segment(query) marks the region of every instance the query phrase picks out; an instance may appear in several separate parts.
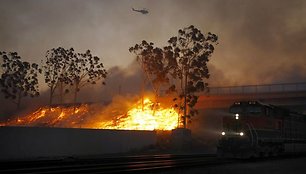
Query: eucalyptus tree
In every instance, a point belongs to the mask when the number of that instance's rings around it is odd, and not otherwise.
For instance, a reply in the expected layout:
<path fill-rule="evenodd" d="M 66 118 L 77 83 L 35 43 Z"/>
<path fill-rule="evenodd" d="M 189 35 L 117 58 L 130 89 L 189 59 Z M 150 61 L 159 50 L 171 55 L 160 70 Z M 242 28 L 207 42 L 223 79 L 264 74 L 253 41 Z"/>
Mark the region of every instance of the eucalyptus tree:
<path fill-rule="evenodd" d="M 47 51 L 46 56 L 46 61 L 43 61 L 43 65 L 42 67 L 44 72 L 45 82 L 47 84 L 50 89 L 49 100 L 49 104 L 51 105 L 53 101 L 53 99 L 55 95 L 55 92 L 58 88 L 60 100 L 60 103 L 64 102 L 63 101 L 64 94 L 68 92 L 68 88 L 65 89 L 66 86 L 72 82 L 69 78 L 69 73 L 70 75 L 69 69 L 71 62 L 72 59 L 75 55 L 74 50 L 73 48 L 67 49 L 61 48 L 63 47 L 57 47 L 59 48 L 54 48 Z"/>
<path fill-rule="evenodd" d="M 207 64 L 214 51 L 214 47 L 217 43 L 218 38 L 217 35 L 210 33 L 204 34 L 197 28 L 191 25 L 191 26 L 179 30 L 177 36 L 171 37 L 168 41 L 169 45 L 162 48 L 154 47 L 154 43 L 149 43 L 145 41 L 130 48 L 129 51 L 136 54 L 136 59 L 141 64 L 143 71 L 147 74 L 148 78 L 153 84 L 167 84 L 168 88 L 167 92 L 177 94 L 173 99 L 175 103 L 174 106 L 179 109 L 180 112 L 183 112 L 181 122 L 186 129 L 187 120 L 188 120 L 198 112 L 194 107 L 198 100 L 198 92 L 208 91 L 208 85 L 205 81 L 209 78 L 209 73 Z M 155 85 L 155 92 L 158 92 L 160 86 Z"/>
<path fill-rule="evenodd" d="M 165 59 L 164 51 L 160 48 L 156 47 L 155 48 L 153 42 L 149 43 L 144 40 L 139 44 L 137 44 L 133 47 L 130 47 L 129 51 L 135 54 L 137 62 L 139 62 L 140 65 L 144 74 L 145 74 L 143 81 L 143 87 L 145 82 L 146 81 L 150 82 L 155 94 L 156 98 L 157 99 L 158 99 L 160 92 L 160 90 L 163 85 L 167 85 L 169 82 L 167 66 L 167 59 Z"/>
<path fill-rule="evenodd" d="M 70 79 L 70 84 L 73 85 L 74 101 L 76 104 L 77 100 L 77 95 L 81 88 L 89 84 L 96 84 L 97 81 L 102 80 L 102 84 L 105 85 L 105 82 L 103 81 L 106 77 L 107 76 L 107 72 L 101 60 L 98 56 L 94 56 L 92 55 L 90 50 L 88 50 L 84 53 L 75 53 L 71 60 L 71 62 L 69 68 L 69 74 L 68 78 Z"/>
<path fill-rule="evenodd" d="M 182 122 L 185 129 L 186 123 L 189 118 L 194 115 L 197 114 L 197 110 L 194 109 L 195 104 L 197 103 L 198 97 L 196 93 L 208 90 L 208 84 L 204 81 L 209 78 L 209 71 L 207 65 L 207 63 L 214 51 L 214 47 L 217 43 L 218 38 L 217 35 L 210 33 L 204 34 L 198 29 L 192 25 L 191 26 L 178 30 L 178 36 L 172 37 L 168 40 L 169 46 L 166 48 L 173 53 L 171 59 L 175 59 L 174 63 L 170 64 L 172 77 L 179 80 L 180 88 L 172 87 L 173 90 L 176 89 L 178 90 L 178 99 L 183 100 L 183 102 L 179 102 L 178 108 L 183 111 Z M 189 113 L 186 111 L 189 110 Z M 176 100 L 177 98 L 173 99 Z"/>
<path fill-rule="evenodd" d="M 41 69 L 39 69 L 38 64 L 34 63 L 30 63 L 26 61 L 22 61 L 21 57 L 19 56 L 17 52 L 0 52 L 0 55 L 2 59 L 1 72 L 0 87 L 2 92 L 7 99 L 12 99 L 13 103 L 15 103 L 19 110 L 21 103 L 21 99 L 28 96 L 35 97 L 39 96 L 38 73 L 41 73 Z"/>

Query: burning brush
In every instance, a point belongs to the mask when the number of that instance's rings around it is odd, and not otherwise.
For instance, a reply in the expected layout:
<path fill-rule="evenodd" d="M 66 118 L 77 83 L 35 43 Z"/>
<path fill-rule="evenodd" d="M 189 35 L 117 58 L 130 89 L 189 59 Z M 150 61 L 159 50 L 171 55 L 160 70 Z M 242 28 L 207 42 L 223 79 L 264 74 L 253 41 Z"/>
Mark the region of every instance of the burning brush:
<path fill-rule="evenodd" d="M 178 122 L 179 116 L 174 108 L 163 108 L 160 103 L 153 103 L 150 99 L 146 98 L 146 99 L 139 101 L 126 112 L 126 114 L 116 115 L 112 116 L 111 119 L 107 120 L 103 117 L 103 108 L 98 112 L 93 111 L 93 110 L 89 104 L 84 104 L 77 106 L 64 106 L 44 107 L 40 108 L 34 112 L 22 117 L 18 117 L 17 119 L 11 120 L 4 123 L 0 123 L 0 126 L 29 126 L 52 127 L 84 128 L 103 129 L 137 130 L 170 130 L 174 129 L 178 126 Z M 97 119 L 91 120 L 92 117 L 99 118 Z"/>

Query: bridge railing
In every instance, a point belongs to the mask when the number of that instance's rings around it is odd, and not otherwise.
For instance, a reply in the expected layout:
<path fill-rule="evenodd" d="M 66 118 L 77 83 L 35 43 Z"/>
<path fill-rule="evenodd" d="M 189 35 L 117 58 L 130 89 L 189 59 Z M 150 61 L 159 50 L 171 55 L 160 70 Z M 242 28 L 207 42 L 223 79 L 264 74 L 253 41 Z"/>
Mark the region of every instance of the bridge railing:
<path fill-rule="evenodd" d="M 255 85 L 235 86 L 215 87 L 211 87 L 210 86 L 208 95 L 210 94 L 217 95 L 236 94 L 247 94 L 268 93 L 287 92 L 299 92 L 306 91 L 306 82 L 302 82 L 304 83 L 292 83 L 272 84 L 267 84 Z"/>

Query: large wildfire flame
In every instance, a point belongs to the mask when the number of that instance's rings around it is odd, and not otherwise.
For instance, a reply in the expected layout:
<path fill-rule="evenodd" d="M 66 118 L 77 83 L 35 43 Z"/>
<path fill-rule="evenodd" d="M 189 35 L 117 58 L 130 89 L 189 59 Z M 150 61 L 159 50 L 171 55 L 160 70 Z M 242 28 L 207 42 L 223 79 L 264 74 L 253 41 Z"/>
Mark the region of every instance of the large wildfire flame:
<path fill-rule="evenodd" d="M 4 123 L 0 123 L 0 126 L 29 126 L 52 127 L 84 128 L 105 129 L 139 130 L 170 130 L 176 128 L 178 125 L 178 113 L 172 108 L 163 108 L 159 103 L 155 103 L 148 99 L 144 99 L 142 104 L 141 100 L 134 106 L 125 113 L 127 114 L 114 115 L 111 120 L 105 120 L 102 113 L 94 113 L 92 112 L 89 104 L 84 104 L 77 106 L 67 106 L 45 107 L 40 108 L 36 111 L 32 113 L 22 117 L 18 117 L 17 119 L 10 120 Z M 100 119 L 91 120 L 92 115 Z"/>
<path fill-rule="evenodd" d="M 113 120 L 111 122 L 103 123 L 102 124 L 102 128 L 113 129 L 138 130 L 170 130 L 176 128 L 178 124 L 178 114 L 173 108 L 167 109 L 161 108 L 160 104 L 158 103 L 154 103 L 150 100 L 149 99 L 145 99 L 142 106 L 142 104 L 138 105 L 127 112 L 127 114 L 117 117 Z"/>

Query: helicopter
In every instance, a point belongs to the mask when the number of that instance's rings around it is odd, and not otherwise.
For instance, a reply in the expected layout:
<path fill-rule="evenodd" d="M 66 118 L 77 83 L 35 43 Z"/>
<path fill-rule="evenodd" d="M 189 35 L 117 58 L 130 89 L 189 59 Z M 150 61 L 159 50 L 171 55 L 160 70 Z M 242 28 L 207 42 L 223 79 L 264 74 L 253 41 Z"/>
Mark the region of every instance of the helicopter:
<path fill-rule="evenodd" d="M 133 11 L 142 13 L 143 14 L 148 14 L 150 12 L 148 10 L 144 8 L 141 10 L 136 9 L 132 8 Z"/>

